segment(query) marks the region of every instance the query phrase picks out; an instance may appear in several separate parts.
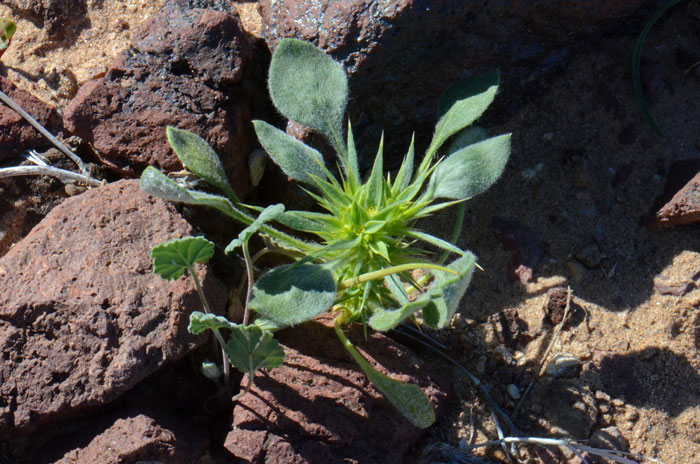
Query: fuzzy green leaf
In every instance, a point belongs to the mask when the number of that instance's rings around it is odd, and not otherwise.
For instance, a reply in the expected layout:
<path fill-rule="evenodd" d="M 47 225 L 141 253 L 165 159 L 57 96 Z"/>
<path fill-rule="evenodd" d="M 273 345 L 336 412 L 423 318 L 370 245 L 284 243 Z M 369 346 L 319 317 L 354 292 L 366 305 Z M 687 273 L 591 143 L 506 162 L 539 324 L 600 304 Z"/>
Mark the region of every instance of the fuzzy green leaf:
<path fill-rule="evenodd" d="M 410 236 L 421 240 L 432 245 L 459 255 L 463 255 L 466 253 L 451 243 L 439 238 L 429 234 L 414 229 L 410 229 L 407 234 Z"/>
<path fill-rule="evenodd" d="M 168 241 L 154 247 L 151 252 L 151 256 L 154 264 L 154 272 L 167 280 L 172 280 L 177 279 L 183 275 L 185 269 L 192 269 L 195 263 L 202 263 L 206 262 L 213 256 L 215 244 L 201 237 L 185 237 L 185 238 Z"/>
<path fill-rule="evenodd" d="M 202 137 L 190 132 L 170 126 L 168 126 L 166 130 L 168 140 L 176 155 L 187 169 L 193 173 L 224 192 L 227 196 L 235 201 L 239 201 L 230 185 L 222 164 L 218 156 L 207 142 Z"/>
<path fill-rule="evenodd" d="M 184 188 L 158 170 L 152 167 L 147 167 L 142 174 L 140 182 L 140 186 L 146 193 L 172 201 L 180 203 L 209 206 L 217 209 L 227 215 L 245 224 L 249 224 L 253 222 L 253 218 L 234 207 L 230 200 L 224 197 Z"/>
<path fill-rule="evenodd" d="M 282 169 L 285 174 L 293 179 L 309 184 L 315 185 L 310 174 L 322 179 L 327 178 L 322 167 L 324 161 L 320 153 L 282 131 L 263 121 L 255 120 L 253 123 L 255 131 L 262 146 L 276 164 Z"/>
<path fill-rule="evenodd" d="M 253 223 L 240 232 L 237 238 L 231 241 L 225 250 L 226 255 L 249 240 L 251 236 L 258 232 L 262 225 L 266 223 L 274 220 L 284 212 L 284 204 L 276 204 L 266 207 L 260 214 Z"/>
<path fill-rule="evenodd" d="M 431 187 L 435 188 L 433 196 L 458 200 L 471 198 L 489 188 L 502 174 L 510 154 L 510 134 L 505 134 L 470 145 L 454 153 L 445 159 L 437 166 L 430 179 Z"/>
<path fill-rule="evenodd" d="M 429 303 L 429 298 L 420 298 L 412 302 L 407 302 L 403 304 L 401 308 L 395 310 L 378 312 L 371 317 L 369 321 L 370 326 L 375 330 L 383 332 L 394 328 L 407 318 L 419 311 Z"/>
<path fill-rule="evenodd" d="M 353 190 L 359 185 L 360 181 L 358 158 L 351 124 L 349 119 L 348 121 L 347 144 L 348 155 L 347 156 L 347 166 L 343 163 L 345 167 L 347 177 Z"/>
<path fill-rule="evenodd" d="M 343 120 L 347 103 L 348 86 L 346 74 L 341 65 L 310 43 L 299 40 L 286 38 L 281 40 L 274 51 L 269 70 L 269 85 L 270 95 L 275 106 L 284 116 L 324 135 L 339 152 L 345 152 L 342 138 Z"/>
<path fill-rule="evenodd" d="M 380 390 L 396 409 L 400 412 L 415 426 L 421 428 L 426 428 L 432 425 L 435 421 L 435 415 L 433 407 L 431 403 L 424 393 L 418 386 L 397 381 L 379 372 L 372 367 L 352 345 L 344 344 L 345 348 L 351 355 L 361 369 L 378 390 Z"/>
<path fill-rule="evenodd" d="M 443 328 L 451 319 L 458 307 L 459 302 L 466 291 L 470 282 L 476 262 L 475 256 L 469 251 L 446 267 L 459 273 L 453 274 L 443 271 L 430 271 L 435 275 L 435 279 L 431 287 L 425 295 L 430 302 L 423 308 L 423 317 L 426 324 L 434 328 Z"/>
<path fill-rule="evenodd" d="M 443 144 L 450 137 L 471 124 L 480 117 L 491 103 L 495 97 L 500 79 L 498 71 L 495 70 L 460 81 L 450 87 L 440 98 L 438 105 L 438 122 L 426 158 L 430 158 Z"/>
<path fill-rule="evenodd" d="M 333 305 L 336 295 L 336 283 L 332 273 L 323 267 L 311 264 L 297 264 L 282 266 L 273 269 L 265 274 L 255 283 L 249 306 L 266 318 L 283 327 L 297 324 L 306 321 L 327 310 Z"/>
<path fill-rule="evenodd" d="M 232 329 L 229 339 L 224 348 L 232 366 L 243 372 L 251 373 L 260 368 L 267 368 L 269 369 L 278 367 L 283 363 L 285 356 L 284 350 L 273 337 L 272 333 L 256 325 L 243 326 L 239 325 Z"/>
<path fill-rule="evenodd" d="M 230 322 L 225 317 L 212 314 L 208 314 L 198 311 L 191 312 L 188 331 L 196 336 L 207 330 L 231 329 L 232 330 L 239 326 L 238 325 Z"/>

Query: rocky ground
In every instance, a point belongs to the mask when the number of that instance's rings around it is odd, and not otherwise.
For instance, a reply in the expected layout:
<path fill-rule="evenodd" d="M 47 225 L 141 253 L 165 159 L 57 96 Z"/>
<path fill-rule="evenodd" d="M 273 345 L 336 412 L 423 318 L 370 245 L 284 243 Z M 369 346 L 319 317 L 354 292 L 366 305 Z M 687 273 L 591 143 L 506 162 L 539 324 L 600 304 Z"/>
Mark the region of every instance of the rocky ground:
<path fill-rule="evenodd" d="M 0 4 L 0 16 L 16 19 L 19 31 L 0 63 L 1 87 L 91 163 L 94 174 L 115 183 L 78 195 L 54 179 L 0 179 L 0 431 L 0 462 L 261 462 L 379 462 L 469 462 L 460 446 L 496 438 L 491 406 L 463 373 L 427 349 L 397 335 L 410 349 L 377 334 L 363 350 L 375 362 L 421 385 L 437 405 L 441 420 L 424 435 L 409 426 L 325 339 L 329 331 L 322 320 L 304 329 L 303 335 L 282 337 L 291 363 L 270 375 L 235 410 L 196 369 L 209 345 L 184 333 L 183 314 L 197 307 L 193 288 L 184 280 L 167 287 L 149 272 L 148 251 L 157 241 L 192 231 L 180 213 L 214 236 L 231 224 L 203 224 L 205 214 L 179 210 L 139 193 L 132 178 L 147 164 L 178 170 L 159 129 L 170 123 L 203 131 L 221 155 L 238 192 L 256 202 L 275 198 L 270 178 L 254 189 L 247 181 L 247 156 L 256 146 L 247 121 L 253 116 L 275 121 L 265 96 L 264 74 L 269 56 L 261 37 L 295 36 L 317 40 L 351 71 L 351 87 L 358 96 L 349 109 L 368 148 L 376 143 L 381 125 L 401 151 L 415 113 L 419 145 L 427 143 L 435 96 L 464 73 L 499 65 L 505 77 L 496 104 L 480 121 L 491 135 L 513 132 L 513 153 L 504 177 L 490 190 L 469 202 L 460 245 L 477 253 L 481 267 L 450 329 L 430 335 L 447 346 L 447 354 L 480 378 L 517 428 L 505 434 L 570 438 L 650 456 L 669 464 L 700 462 L 700 225 L 672 223 L 697 220 L 698 182 L 661 215 L 655 213 L 700 170 L 700 14 L 697 2 L 684 2 L 666 14 L 648 37 L 641 68 L 645 92 L 664 137 L 657 137 L 644 120 L 633 92 L 630 62 L 634 41 L 656 2 L 578 2 L 564 13 L 544 0 L 529 8 L 499 1 L 457 17 L 458 2 L 437 2 L 432 14 L 420 10 L 421 2 L 378 1 L 359 13 L 319 6 L 325 2 L 282 1 L 236 2 L 238 21 L 229 2 L 204 0 L 44 2 L 12 0 Z M 15 166 L 26 149 L 49 150 L 49 146 L 28 127 L 15 131 L 20 119 L 4 108 L 0 116 L 0 162 Z M 208 285 L 222 312 L 235 265 L 220 263 L 208 274 Z M 519 449 L 518 462 L 577 462 L 570 451 L 532 446 Z M 423 227 L 446 238 L 455 218 L 450 211 L 427 220 Z M 494 447 L 474 451 L 488 462 L 507 462 L 502 449 Z M 68 170 L 74 167 L 53 149 L 46 157 Z M 443 32 L 462 20 L 471 26 L 446 37 Z"/>

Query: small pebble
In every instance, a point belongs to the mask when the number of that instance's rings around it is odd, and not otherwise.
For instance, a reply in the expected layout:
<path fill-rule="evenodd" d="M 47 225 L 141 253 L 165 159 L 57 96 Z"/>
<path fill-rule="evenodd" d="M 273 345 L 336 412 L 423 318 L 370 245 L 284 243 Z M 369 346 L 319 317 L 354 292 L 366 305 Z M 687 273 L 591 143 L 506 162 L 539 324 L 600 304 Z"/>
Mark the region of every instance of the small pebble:
<path fill-rule="evenodd" d="M 521 396 L 518 387 L 514 384 L 510 383 L 507 387 L 507 391 L 510 396 L 515 400 L 519 400 Z"/>
<path fill-rule="evenodd" d="M 580 369 L 580 361 L 574 356 L 566 354 L 558 353 L 552 359 L 546 367 L 546 374 L 554 378 L 568 379 L 577 377 Z"/>

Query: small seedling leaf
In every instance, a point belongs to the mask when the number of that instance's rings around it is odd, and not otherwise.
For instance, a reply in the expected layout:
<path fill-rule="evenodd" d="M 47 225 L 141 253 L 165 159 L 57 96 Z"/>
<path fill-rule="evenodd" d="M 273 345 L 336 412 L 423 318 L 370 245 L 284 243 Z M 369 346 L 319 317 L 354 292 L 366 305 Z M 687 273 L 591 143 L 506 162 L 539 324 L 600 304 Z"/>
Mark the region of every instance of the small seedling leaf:
<path fill-rule="evenodd" d="M 264 209 L 252 224 L 247 227 L 240 233 L 236 239 L 232 240 L 226 248 L 224 253 L 228 254 L 249 240 L 251 236 L 257 232 L 263 224 L 277 219 L 284 211 L 284 204 L 275 204 Z"/>
<path fill-rule="evenodd" d="M 239 201 L 230 185 L 222 164 L 218 156 L 211 147 L 203 138 L 191 132 L 170 126 L 168 126 L 166 130 L 168 140 L 176 155 L 187 169 L 193 173 L 224 192 L 228 197 L 235 201 Z"/>
<path fill-rule="evenodd" d="M 0 51 L 4 51 L 9 45 L 12 37 L 16 31 L 16 24 L 12 21 L 5 19 L 0 19 Z"/>
<path fill-rule="evenodd" d="M 214 330 L 227 329 L 232 330 L 238 327 L 238 325 L 230 322 L 225 317 L 212 314 L 208 314 L 198 311 L 191 312 L 188 330 L 189 332 L 195 335 L 199 335 L 206 330 Z"/>
<path fill-rule="evenodd" d="M 366 187 L 367 188 L 368 204 L 380 209 L 382 206 L 384 196 L 383 191 L 384 186 L 383 171 L 383 134 L 382 134 L 377 154 Z"/>
<path fill-rule="evenodd" d="M 504 134 L 468 146 L 450 155 L 437 166 L 430 179 L 436 198 L 445 198 L 459 200 L 471 198 L 486 190 L 499 178 L 504 169 L 510 154 L 510 134 Z"/>
<path fill-rule="evenodd" d="M 430 301 L 423 309 L 423 316 L 424 320 L 430 327 L 437 328 L 443 328 L 451 319 L 458 307 L 459 302 L 466 291 L 470 282 L 476 262 L 476 258 L 471 252 L 466 252 L 465 255 L 452 262 L 452 263 L 446 267 L 458 273 L 454 274 L 439 270 L 430 271 L 435 275 L 435 280 L 426 295 Z"/>
<path fill-rule="evenodd" d="M 451 86 L 440 98 L 438 105 L 438 122 L 428 152 L 428 156 L 432 156 L 443 144 L 450 137 L 471 124 L 478 119 L 492 102 L 496 94 L 500 78 L 498 71 L 494 70 L 458 82 Z"/>
<path fill-rule="evenodd" d="M 271 99 L 278 110 L 286 117 L 322 134 L 337 148 L 339 144 L 345 145 L 342 139 L 343 119 L 347 103 L 348 86 L 346 74 L 341 65 L 312 44 L 300 40 L 287 38 L 280 41 L 273 54 L 269 70 L 269 87 Z"/>
<path fill-rule="evenodd" d="M 336 283 L 332 273 L 320 265 L 298 264 L 280 266 L 266 273 L 255 283 L 249 305 L 264 317 L 283 327 L 297 324 L 306 321 L 327 310 L 333 305 L 336 295 Z"/>
<path fill-rule="evenodd" d="M 405 190 L 410 185 L 413 174 L 413 168 L 415 148 L 414 147 L 415 134 L 413 134 L 407 154 L 402 163 L 396 178 L 392 187 L 392 196 L 396 197 L 400 192 Z"/>
<path fill-rule="evenodd" d="M 168 280 L 173 280 L 181 277 L 184 273 L 185 269 L 192 269 L 195 263 L 202 263 L 206 262 L 213 256 L 215 244 L 201 237 L 184 237 L 186 238 L 172 240 L 156 246 L 152 249 L 151 256 L 153 259 L 155 273 Z"/>
<path fill-rule="evenodd" d="M 231 330 L 230 337 L 225 346 L 226 353 L 232 366 L 243 372 L 251 373 L 260 368 L 266 368 L 270 369 L 278 367 L 283 363 L 285 356 L 284 350 L 274 338 L 272 333 L 256 325 L 245 326 L 239 325 Z"/>
<path fill-rule="evenodd" d="M 255 131 L 262 146 L 272 159 L 288 177 L 314 186 L 313 180 L 310 174 L 322 179 L 327 178 L 322 167 L 324 161 L 322 156 L 319 152 L 263 121 L 255 120 L 253 123 Z"/>

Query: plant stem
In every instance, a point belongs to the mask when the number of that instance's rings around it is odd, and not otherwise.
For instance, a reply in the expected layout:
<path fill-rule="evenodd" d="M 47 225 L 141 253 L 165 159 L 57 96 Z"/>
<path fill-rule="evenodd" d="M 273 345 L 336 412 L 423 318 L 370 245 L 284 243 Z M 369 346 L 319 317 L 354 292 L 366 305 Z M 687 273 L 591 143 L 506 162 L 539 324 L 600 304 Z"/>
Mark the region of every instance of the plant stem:
<path fill-rule="evenodd" d="M 232 402 L 235 402 L 246 394 L 250 392 L 251 389 L 254 384 L 254 371 L 252 372 L 248 372 L 247 376 L 248 380 L 245 388 L 244 391 L 240 392 L 234 396 L 232 398 Z"/>
<path fill-rule="evenodd" d="M 249 303 L 250 297 L 252 293 L 253 287 L 253 263 L 250 254 L 248 246 L 248 242 L 246 239 L 242 244 L 242 248 L 245 262 L 246 266 L 247 282 L 247 289 L 244 308 L 244 315 L 242 323 L 244 327 L 248 325 L 250 312 Z"/>
<path fill-rule="evenodd" d="M 84 175 L 89 177 L 89 173 L 83 161 L 47 130 L 35 119 L 22 108 L 7 95 L 4 92 L 0 91 L 0 99 L 11 108 L 22 116 L 26 120 L 45 137 L 49 140 L 61 151 L 72 160 L 73 160 Z"/>
<path fill-rule="evenodd" d="M 389 275 L 413 270 L 418 269 L 431 269 L 438 270 L 454 274 L 458 274 L 458 272 L 440 265 L 428 263 L 409 263 L 401 265 L 395 266 L 363 274 L 356 277 L 350 278 L 343 281 L 338 285 L 338 291 L 341 291 L 362 283 L 372 280 L 383 278 Z"/>
<path fill-rule="evenodd" d="M 216 328 L 213 332 L 221 348 L 223 364 L 225 384 L 228 384 L 230 375 L 230 367 L 225 349 L 225 342 L 222 336 Z M 201 302 L 206 314 L 212 314 L 211 310 L 202 288 L 199 280 L 193 266 L 189 266 L 188 268 L 193 279 Z"/>

